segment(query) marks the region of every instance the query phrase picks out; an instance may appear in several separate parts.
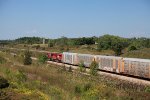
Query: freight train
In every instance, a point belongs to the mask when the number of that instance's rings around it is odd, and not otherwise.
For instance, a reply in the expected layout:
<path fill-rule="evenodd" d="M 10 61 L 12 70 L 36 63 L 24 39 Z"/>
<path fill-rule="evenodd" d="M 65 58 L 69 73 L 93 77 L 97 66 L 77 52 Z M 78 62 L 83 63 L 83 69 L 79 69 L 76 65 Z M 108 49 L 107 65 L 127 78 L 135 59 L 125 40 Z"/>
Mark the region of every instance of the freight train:
<path fill-rule="evenodd" d="M 138 77 L 150 79 L 150 60 L 148 59 L 129 58 L 120 57 L 112 56 L 96 55 L 86 54 L 72 53 L 68 52 L 65 52 L 61 53 L 47 53 L 47 56 L 49 60 L 56 61 L 69 64 L 76 65 L 77 65 L 82 62 L 84 63 L 85 67 L 89 67 L 91 63 L 91 62 L 95 60 L 98 64 L 98 69 L 101 70 L 107 71 L 120 74 L 136 76 Z"/>

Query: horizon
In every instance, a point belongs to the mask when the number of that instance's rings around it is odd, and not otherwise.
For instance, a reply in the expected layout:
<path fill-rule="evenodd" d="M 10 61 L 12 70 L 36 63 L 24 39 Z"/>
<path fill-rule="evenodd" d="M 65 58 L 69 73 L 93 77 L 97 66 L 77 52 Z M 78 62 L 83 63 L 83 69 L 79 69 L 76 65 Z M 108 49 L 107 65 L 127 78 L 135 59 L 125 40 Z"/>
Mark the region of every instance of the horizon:
<path fill-rule="evenodd" d="M 100 0 L 102 1 L 96 0 L 82 0 L 84 1 L 76 0 L 71 1 L 67 0 L 62 1 L 56 0 L 44 0 L 46 1 L 38 0 L 40 1 L 32 0 L 12 0 L 14 1 L 9 0 L 0 1 L 0 40 L 13 40 L 22 37 L 42 37 L 54 39 L 55 38 L 59 38 L 63 36 L 70 38 L 87 37 L 95 36 L 98 37 L 107 34 L 118 36 L 126 38 L 141 37 L 145 37 L 150 38 L 150 0 L 126 0 L 122 1 L 116 0 L 106 0 L 108 1 Z"/>
<path fill-rule="evenodd" d="M 13 39 L 5 39 L 7 40 L 0 39 L 0 41 L 12 41 L 22 38 L 33 38 L 33 37 L 37 38 L 41 38 L 42 40 L 42 38 L 47 39 L 59 39 L 63 37 L 70 39 L 77 38 L 88 38 L 97 37 L 97 38 L 101 37 L 105 35 L 117 36 L 121 38 L 131 39 L 132 38 L 137 38 L 135 39 L 141 38 L 145 38 L 149 39 L 149 37 L 122 37 L 117 35 L 105 34 L 104 35 L 96 36 L 90 36 L 76 37 L 69 37 L 63 36 L 56 38 L 50 38 L 44 37 L 32 36 L 28 36 L 20 37 Z"/>

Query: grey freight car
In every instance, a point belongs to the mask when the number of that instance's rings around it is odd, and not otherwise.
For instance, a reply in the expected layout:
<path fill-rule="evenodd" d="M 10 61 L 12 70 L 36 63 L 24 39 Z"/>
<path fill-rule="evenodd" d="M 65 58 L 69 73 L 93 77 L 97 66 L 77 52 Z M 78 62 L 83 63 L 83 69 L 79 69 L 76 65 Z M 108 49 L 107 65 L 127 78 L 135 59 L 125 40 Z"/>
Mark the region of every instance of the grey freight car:
<path fill-rule="evenodd" d="M 63 52 L 63 59 L 62 59 L 64 63 L 66 63 L 76 65 L 78 64 L 77 59 L 77 53 L 75 53 Z"/>
<path fill-rule="evenodd" d="M 123 58 L 123 63 L 122 61 L 123 65 L 123 70 L 124 68 L 123 73 L 130 75 L 138 76 L 146 78 L 150 78 L 150 60 L 146 59 L 142 59 L 132 58 Z"/>
<path fill-rule="evenodd" d="M 122 57 L 108 56 L 96 55 L 96 60 L 99 66 L 99 69 L 107 71 L 116 72 L 118 73 L 122 70 L 121 65 Z"/>
<path fill-rule="evenodd" d="M 77 58 L 78 63 L 83 62 L 86 67 L 89 67 L 92 62 L 95 58 L 95 55 L 85 54 L 79 54 L 78 53 Z"/>

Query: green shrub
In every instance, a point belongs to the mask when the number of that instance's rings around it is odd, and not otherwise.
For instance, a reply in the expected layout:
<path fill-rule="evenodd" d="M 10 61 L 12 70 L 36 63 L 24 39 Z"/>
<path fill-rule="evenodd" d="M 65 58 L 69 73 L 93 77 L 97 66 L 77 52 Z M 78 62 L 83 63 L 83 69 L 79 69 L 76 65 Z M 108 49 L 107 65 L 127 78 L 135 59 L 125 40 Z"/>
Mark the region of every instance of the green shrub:
<path fill-rule="evenodd" d="M 4 74 L 5 72 L 6 77 L 8 80 L 12 80 L 15 79 L 14 76 L 14 74 L 10 69 L 6 68 Z"/>
<path fill-rule="evenodd" d="M 32 64 L 31 53 L 29 51 L 25 51 L 24 56 L 24 60 L 23 61 L 24 65 L 28 65 Z"/>
<path fill-rule="evenodd" d="M 74 94 L 79 94 L 83 91 L 82 90 L 80 85 L 76 85 L 75 88 L 74 92 L 76 93 Z"/>
<path fill-rule="evenodd" d="M 77 95 L 83 95 L 88 91 L 90 90 L 91 86 L 91 84 L 89 83 L 88 83 L 81 85 L 82 84 L 77 84 L 74 89 L 74 93 Z"/>
<path fill-rule="evenodd" d="M 16 77 L 18 81 L 18 83 L 25 82 L 27 80 L 27 76 L 22 72 L 24 71 L 18 70 L 17 75 L 16 73 Z"/>
<path fill-rule="evenodd" d="M 90 74 L 92 75 L 96 75 L 98 70 L 97 71 L 98 67 L 98 63 L 94 60 L 94 62 L 93 60 L 90 66 Z"/>
<path fill-rule="evenodd" d="M 38 59 L 40 63 L 45 63 L 47 60 L 48 59 L 46 55 L 42 55 L 38 57 L 40 58 Z"/>
<path fill-rule="evenodd" d="M 7 88 L 9 85 L 8 81 L 5 79 L 1 77 L 0 78 L 0 89 L 5 88 Z"/>
<path fill-rule="evenodd" d="M 91 84 L 89 83 L 85 84 L 83 87 L 83 91 L 87 91 L 91 88 Z"/>
<path fill-rule="evenodd" d="M 85 72 L 85 68 L 86 69 L 84 64 L 85 63 L 81 61 L 79 64 L 79 67 L 81 72 Z"/>

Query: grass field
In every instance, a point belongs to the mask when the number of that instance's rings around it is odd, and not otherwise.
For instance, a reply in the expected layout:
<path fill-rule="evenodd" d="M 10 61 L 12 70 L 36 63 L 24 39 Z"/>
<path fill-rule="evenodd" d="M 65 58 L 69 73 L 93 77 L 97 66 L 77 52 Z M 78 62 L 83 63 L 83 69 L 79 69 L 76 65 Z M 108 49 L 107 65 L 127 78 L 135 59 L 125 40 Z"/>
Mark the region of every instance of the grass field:
<path fill-rule="evenodd" d="M 0 52 L 0 56 L 6 60 L 1 61 L 4 62 L 0 64 L 0 75 L 9 81 L 10 85 L 9 87 L 4 89 L 0 90 L 0 99 L 6 100 L 10 99 L 19 100 L 72 100 L 70 99 L 77 100 L 129 100 L 149 100 L 150 96 L 150 89 L 149 87 L 138 84 L 129 83 L 125 81 L 120 80 L 104 76 L 93 76 L 85 75 L 81 73 L 78 71 L 69 72 L 63 67 L 54 65 L 42 64 L 38 63 L 37 61 L 33 61 L 32 65 L 28 66 L 23 66 L 21 60 L 21 56 L 10 56 L 8 53 Z"/>

